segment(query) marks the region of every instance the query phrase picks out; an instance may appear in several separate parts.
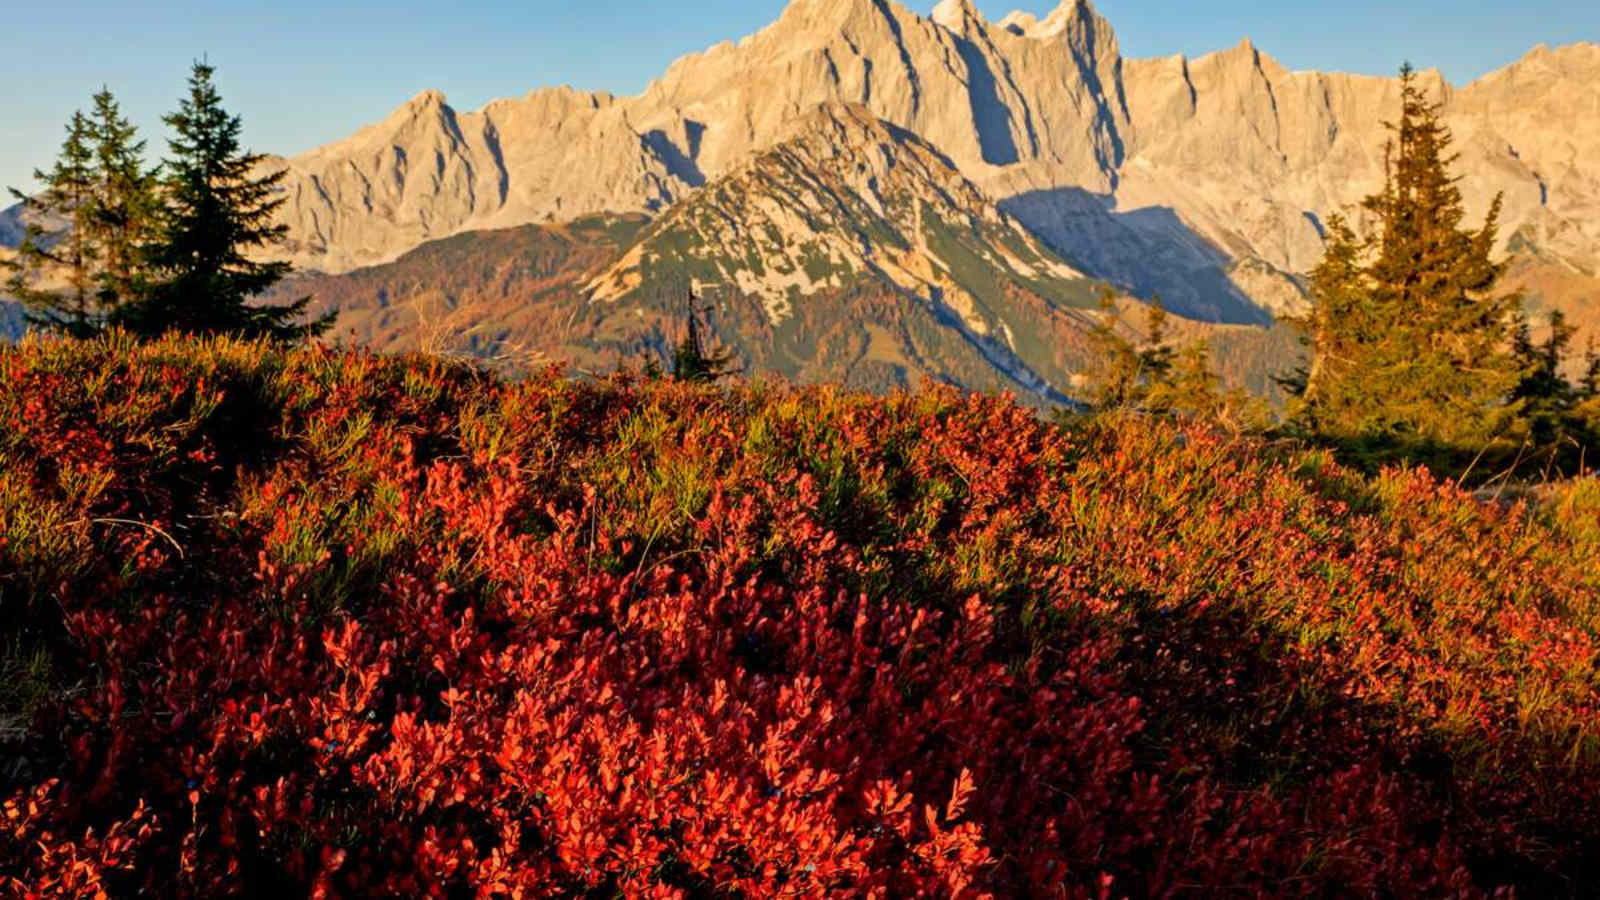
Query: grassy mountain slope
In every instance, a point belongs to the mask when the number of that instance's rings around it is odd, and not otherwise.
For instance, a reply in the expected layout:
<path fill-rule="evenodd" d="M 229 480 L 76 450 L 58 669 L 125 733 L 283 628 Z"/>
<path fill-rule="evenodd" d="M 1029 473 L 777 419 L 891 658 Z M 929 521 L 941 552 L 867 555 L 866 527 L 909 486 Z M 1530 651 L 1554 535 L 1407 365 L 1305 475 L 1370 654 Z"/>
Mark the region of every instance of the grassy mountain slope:
<path fill-rule="evenodd" d="M 643 216 L 589 218 L 561 226 L 527 226 L 499 231 L 468 233 L 423 245 L 392 264 L 359 270 L 342 276 L 301 275 L 276 288 L 268 299 L 278 300 L 312 294 L 315 312 L 340 311 L 333 338 L 353 341 L 381 350 L 428 350 L 536 363 L 561 346 L 558 326 L 568 320 L 579 297 L 578 285 L 585 273 L 614 259 L 646 222 Z"/>
<path fill-rule="evenodd" d="M 1285 895 L 1479 896 L 1507 886 L 1532 897 L 1584 894 L 1600 857 L 1600 518 L 1593 484 L 1539 510 L 1486 505 L 1415 470 L 1364 480 L 1323 456 L 1138 421 L 1070 434 L 1007 402 L 945 390 L 880 398 L 828 389 L 696 389 L 665 382 L 504 381 L 440 359 L 171 340 L 140 346 L 115 340 L 0 347 L 0 823 L 0 892 L 132 896 L 147 894 L 668 896 Z"/>
<path fill-rule="evenodd" d="M 903 325 L 855 335 L 872 356 L 906 370 L 901 383 L 919 372 L 948 378 L 962 367 L 954 360 L 977 358 L 996 371 L 989 380 L 1046 396 L 1060 396 L 1069 386 L 1084 310 L 1092 307 L 1096 286 L 1000 211 L 936 149 L 916 136 L 877 119 L 859 105 L 824 105 L 797 122 L 790 138 L 681 201 L 653 223 L 622 259 L 589 283 L 594 303 L 618 303 L 650 294 L 653 286 L 688 283 L 698 294 L 725 305 L 759 306 L 779 348 L 770 368 L 789 372 L 828 351 L 816 341 L 843 317 L 866 320 L 860 313 L 837 308 L 866 293 L 897 311 Z"/>

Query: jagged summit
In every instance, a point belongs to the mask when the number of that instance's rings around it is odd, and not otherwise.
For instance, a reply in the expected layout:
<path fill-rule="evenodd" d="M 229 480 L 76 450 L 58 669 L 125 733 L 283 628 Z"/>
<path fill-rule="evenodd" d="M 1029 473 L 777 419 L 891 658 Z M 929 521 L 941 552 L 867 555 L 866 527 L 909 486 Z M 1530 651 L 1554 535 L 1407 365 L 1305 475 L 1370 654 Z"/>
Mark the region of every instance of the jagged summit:
<path fill-rule="evenodd" d="M 1110 26 L 1088 0 L 1065 0 L 1041 18 L 1036 14 L 1020 10 L 1010 12 L 996 24 L 997 29 L 1019 36 L 1040 40 L 1051 40 L 1072 32 L 1080 33 L 1086 30 L 1110 31 Z"/>
<path fill-rule="evenodd" d="M 448 105 L 446 96 L 441 91 L 434 89 L 427 89 L 420 92 L 405 104 L 405 109 L 419 109 L 440 107 Z"/>
<path fill-rule="evenodd" d="M 797 27 L 808 30 L 827 29 L 886 15 L 891 16 L 903 9 L 893 0 L 791 0 L 774 24 L 768 28 L 792 29 Z"/>
<path fill-rule="evenodd" d="M 544 90 L 463 113 L 425 92 L 378 125 L 291 160 L 286 211 L 295 263 L 332 272 L 391 259 L 425 240 L 472 229 L 561 221 L 604 211 L 664 213 L 702 187 L 732 174 L 791 136 L 797 120 L 823 104 L 858 104 L 872 116 L 922 138 L 1000 208 L 1083 268 L 1196 315 L 1254 322 L 1298 302 L 1298 281 L 1321 254 L 1321 223 L 1336 211 L 1359 215 L 1359 200 L 1381 182 L 1383 112 L 1399 102 L 1394 79 L 1286 70 L 1251 42 L 1197 58 L 1132 59 L 1122 56 L 1113 27 L 1087 1 L 1067 0 L 1042 17 L 1021 11 L 989 23 L 969 0 L 944 0 L 926 18 L 891 0 L 794 0 L 776 21 L 753 35 L 682 58 L 638 96 L 618 98 L 565 89 Z M 1473 84 L 1454 89 L 1431 73 L 1423 81 L 1440 96 L 1460 142 L 1469 216 L 1481 215 L 1496 192 L 1507 194 L 1503 234 L 1589 271 L 1600 267 L 1600 145 L 1595 132 L 1600 46 L 1580 44 L 1534 52 Z"/>
<path fill-rule="evenodd" d="M 886 170 L 896 163 L 894 156 L 873 159 L 874 152 L 901 144 L 910 144 L 915 154 L 935 156 L 950 175 L 959 177 L 959 171 L 920 137 L 897 127 L 878 117 L 864 104 L 845 101 L 832 101 L 819 104 L 807 112 L 796 117 L 788 130 L 780 133 L 774 146 L 740 170 L 760 165 L 761 158 L 800 146 L 807 146 L 811 152 L 854 164 Z"/>
<path fill-rule="evenodd" d="M 1032 29 L 1038 25 L 1038 19 L 1035 14 L 1019 10 L 1013 10 L 995 24 L 1002 30 L 1020 36 L 1027 36 Z"/>
<path fill-rule="evenodd" d="M 933 9 L 930 17 L 934 22 L 959 33 L 964 33 L 970 22 L 980 26 L 986 21 L 970 0 L 941 0 Z"/>

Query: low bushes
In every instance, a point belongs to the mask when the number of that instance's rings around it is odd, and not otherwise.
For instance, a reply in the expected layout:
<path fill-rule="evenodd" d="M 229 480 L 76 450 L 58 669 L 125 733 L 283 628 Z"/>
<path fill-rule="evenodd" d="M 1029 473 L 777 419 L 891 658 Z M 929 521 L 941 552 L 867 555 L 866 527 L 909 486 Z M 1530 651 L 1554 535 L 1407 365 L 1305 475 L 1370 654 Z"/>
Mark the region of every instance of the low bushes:
<path fill-rule="evenodd" d="M 115 336 L 88 343 L 31 343 L 0 350 L 0 571 L 7 682 L 0 790 L 0 885 L 35 896 L 308 892 L 324 896 L 1144 896 L 1177 894 L 1580 893 L 1600 852 L 1596 506 L 1574 501 L 1542 511 L 1482 503 L 1415 470 L 1360 478 L 1321 454 L 1241 442 L 1196 429 L 1126 421 L 1068 433 L 1007 402 L 939 389 L 884 398 L 764 385 L 717 390 L 627 379 L 581 386 L 550 375 L 514 385 L 434 360 L 176 339 L 137 346 Z"/>

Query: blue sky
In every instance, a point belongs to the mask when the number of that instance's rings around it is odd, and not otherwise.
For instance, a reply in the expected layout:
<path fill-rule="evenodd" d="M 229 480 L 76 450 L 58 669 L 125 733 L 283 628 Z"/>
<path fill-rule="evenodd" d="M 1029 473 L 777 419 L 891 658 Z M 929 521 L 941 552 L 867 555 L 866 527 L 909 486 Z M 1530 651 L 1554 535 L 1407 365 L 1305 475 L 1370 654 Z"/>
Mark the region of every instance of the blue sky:
<path fill-rule="evenodd" d="M 190 59 L 205 54 L 216 66 L 227 105 L 244 116 L 246 144 L 265 152 L 294 153 L 343 136 L 427 88 L 441 89 L 459 109 L 556 83 L 633 94 L 681 54 L 749 33 L 776 18 L 786 0 L 703 0 L 685 5 L 650 0 L 391 1 L 281 0 L 226 3 L 164 0 L 21 0 L 5 13 L 0 43 L 0 186 L 29 187 L 31 170 L 52 160 L 65 119 L 104 83 L 114 90 L 157 150 L 165 149 L 160 117 L 179 97 Z M 1113 23 L 1127 55 L 1198 54 L 1233 45 L 1246 35 L 1287 66 L 1389 74 L 1407 57 L 1422 67 L 1437 66 L 1459 84 L 1515 59 L 1534 44 L 1600 40 L 1600 3 L 1593 0 L 1411 0 L 1400 13 L 1378 0 L 1261 3 L 1257 0 L 1099 0 L 1096 7 Z M 1015 6 L 1041 14 L 1053 6 L 1052 0 L 1019 0 L 1014 4 L 978 1 L 983 13 L 996 19 Z M 911 8 L 926 14 L 935 0 L 911 0 Z"/>

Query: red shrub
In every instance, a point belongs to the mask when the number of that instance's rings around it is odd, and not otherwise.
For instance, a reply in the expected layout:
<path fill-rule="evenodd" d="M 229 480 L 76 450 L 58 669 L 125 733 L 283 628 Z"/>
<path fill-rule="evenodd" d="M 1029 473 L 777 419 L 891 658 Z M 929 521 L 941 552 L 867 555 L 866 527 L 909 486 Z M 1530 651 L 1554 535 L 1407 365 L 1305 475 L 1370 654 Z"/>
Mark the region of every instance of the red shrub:
<path fill-rule="evenodd" d="M 176 341 L 137 347 L 116 340 L 0 349 L 0 583 L 12 645 L 46 650 L 48 699 L 29 704 L 1 776 L 0 883 L 27 896 L 309 894 L 321 896 L 1147 896 L 1202 892 L 1278 895 L 1579 892 L 1598 848 L 1594 549 L 1405 471 L 1366 483 L 1321 459 L 1138 423 L 1071 436 L 1007 402 L 939 391 L 881 399 L 773 387 L 715 392 L 623 380 L 583 387 L 550 376 L 515 386 L 425 360 Z"/>

